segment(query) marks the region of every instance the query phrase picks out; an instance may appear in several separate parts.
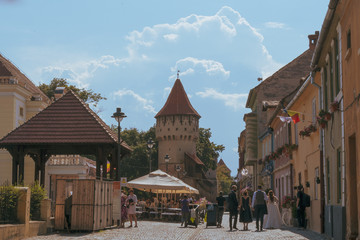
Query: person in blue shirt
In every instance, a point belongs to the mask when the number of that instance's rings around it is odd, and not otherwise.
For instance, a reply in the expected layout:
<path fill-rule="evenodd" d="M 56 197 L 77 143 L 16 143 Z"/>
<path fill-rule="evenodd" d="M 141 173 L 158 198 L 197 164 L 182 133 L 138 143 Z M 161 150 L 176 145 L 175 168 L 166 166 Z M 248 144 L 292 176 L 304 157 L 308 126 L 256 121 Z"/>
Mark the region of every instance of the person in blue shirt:
<path fill-rule="evenodd" d="M 184 221 L 185 227 L 187 227 L 189 219 L 190 219 L 190 213 L 188 197 L 185 195 L 181 201 L 182 220 Z M 181 227 L 182 225 L 184 223 L 181 223 Z"/>

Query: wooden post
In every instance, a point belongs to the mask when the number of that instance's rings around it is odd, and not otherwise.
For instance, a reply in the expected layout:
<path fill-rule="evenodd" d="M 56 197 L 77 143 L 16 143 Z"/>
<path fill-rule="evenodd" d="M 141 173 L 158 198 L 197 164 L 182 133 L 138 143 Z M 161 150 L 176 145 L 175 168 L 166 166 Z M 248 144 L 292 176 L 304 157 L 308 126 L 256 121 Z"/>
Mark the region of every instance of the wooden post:
<path fill-rule="evenodd" d="M 116 152 L 113 150 L 111 154 L 110 169 L 110 177 L 113 181 L 114 179 L 114 174 L 116 158 Z"/>
<path fill-rule="evenodd" d="M 102 175 L 103 179 L 106 179 L 107 177 L 107 160 L 106 153 L 105 155 L 103 149 L 101 149 L 100 153 L 100 157 L 103 167 L 103 171 Z"/>
<path fill-rule="evenodd" d="M 19 183 L 22 184 L 24 183 L 24 151 L 23 147 L 19 147 L 18 159 L 19 165 Z"/>
<path fill-rule="evenodd" d="M 40 174 L 41 172 L 40 180 L 40 184 L 43 188 L 45 185 L 45 165 L 50 156 L 50 155 L 47 154 L 46 150 L 41 150 L 39 164 L 40 162 Z"/>
<path fill-rule="evenodd" d="M 96 153 L 96 178 L 99 179 L 100 179 L 101 175 L 100 169 L 101 167 L 101 162 L 100 158 L 101 160 L 100 155 L 101 150 L 98 146 Z"/>
<path fill-rule="evenodd" d="M 18 174 L 18 154 L 13 154 L 12 157 L 13 157 L 12 162 L 12 184 L 15 185 L 17 184 Z"/>

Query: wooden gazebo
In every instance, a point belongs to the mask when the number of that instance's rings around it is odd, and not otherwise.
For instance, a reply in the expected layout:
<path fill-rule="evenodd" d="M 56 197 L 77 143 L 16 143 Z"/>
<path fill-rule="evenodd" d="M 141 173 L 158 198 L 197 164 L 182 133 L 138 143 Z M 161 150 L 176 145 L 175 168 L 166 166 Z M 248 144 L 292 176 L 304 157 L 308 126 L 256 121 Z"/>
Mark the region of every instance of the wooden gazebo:
<path fill-rule="evenodd" d="M 78 96 L 69 90 L 66 94 L 50 105 L 45 109 L 17 128 L 0 140 L 0 148 L 6 149 L 12 155 L 12 183 L 15 184 L 24 180 L 24 159 L 25 155 L 29 155 L 35 162 L 35 180 L 39 180 L 43 186 L 45 182 L 45 164 L 51 155 L 67 154 L 96 155 L 96 176 L 100 177 L 100 171 L 101 165 L 103 170 L 103 177 L 106 178 L 107 174 L 107 161 L 110 161 L 110 178 L 119 180 L 120 176 L 114 176 L 114 170 L 117 166 L 117 151 L 118 137 L 101 119 L 98 115 L 91 110 L 88 105 L 81 100 Z M 121 144 L 121 156 L 131 153 L 131 148 L 123 141 Z"/>

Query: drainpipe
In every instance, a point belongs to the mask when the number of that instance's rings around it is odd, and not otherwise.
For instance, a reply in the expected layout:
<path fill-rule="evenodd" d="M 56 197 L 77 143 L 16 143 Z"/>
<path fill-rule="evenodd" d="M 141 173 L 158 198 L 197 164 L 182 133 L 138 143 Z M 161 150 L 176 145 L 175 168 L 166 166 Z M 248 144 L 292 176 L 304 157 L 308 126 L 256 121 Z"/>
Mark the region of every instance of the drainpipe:
<path fill-rule="evenodd" d="M 320 185 L 320 193 L 321 211 L 320 215 L 321 221 L 321 233 L 324 233 L 324 225 L 325 221 L 324 217 L 325 207 L 325 202 L 324 195 L 325 197 L 324 178 L 325 180 L 324 171 L 325 158 L 323 153 L 324 143 L 324 131 L 322 128 L 320 131 L 320 142 L 319 146 L 320 150 L 320 170 L 319 168 L 320 174 L 320 180 L 321 178 Z M 315 71 L 312 71 L 310 74 L 311 81 L 310 79 L 311 84 L 318 88 L 319 94 L 319 104 L 321 110 L 323 107 L 322 95 L 322 91 L 321 86 L 316 83 L 315 84 L 314 77 Z"/>

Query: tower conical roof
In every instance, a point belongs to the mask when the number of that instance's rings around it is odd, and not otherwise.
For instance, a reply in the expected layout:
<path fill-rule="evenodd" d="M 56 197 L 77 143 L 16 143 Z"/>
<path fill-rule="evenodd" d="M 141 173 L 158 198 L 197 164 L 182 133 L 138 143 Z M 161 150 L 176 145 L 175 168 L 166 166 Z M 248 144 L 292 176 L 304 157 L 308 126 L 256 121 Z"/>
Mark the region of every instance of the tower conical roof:
<path fill-rule="evenodd" d="M 175 115 L 193 115 L 199 118 L 201 117 L 197 112 L 192 106 L 188 98 L 180 79 L 176 79 L 176 80 L 167 100 L 165 104 L 161 110 L 156 114 L 155 118 L 162 116 Z"/>

